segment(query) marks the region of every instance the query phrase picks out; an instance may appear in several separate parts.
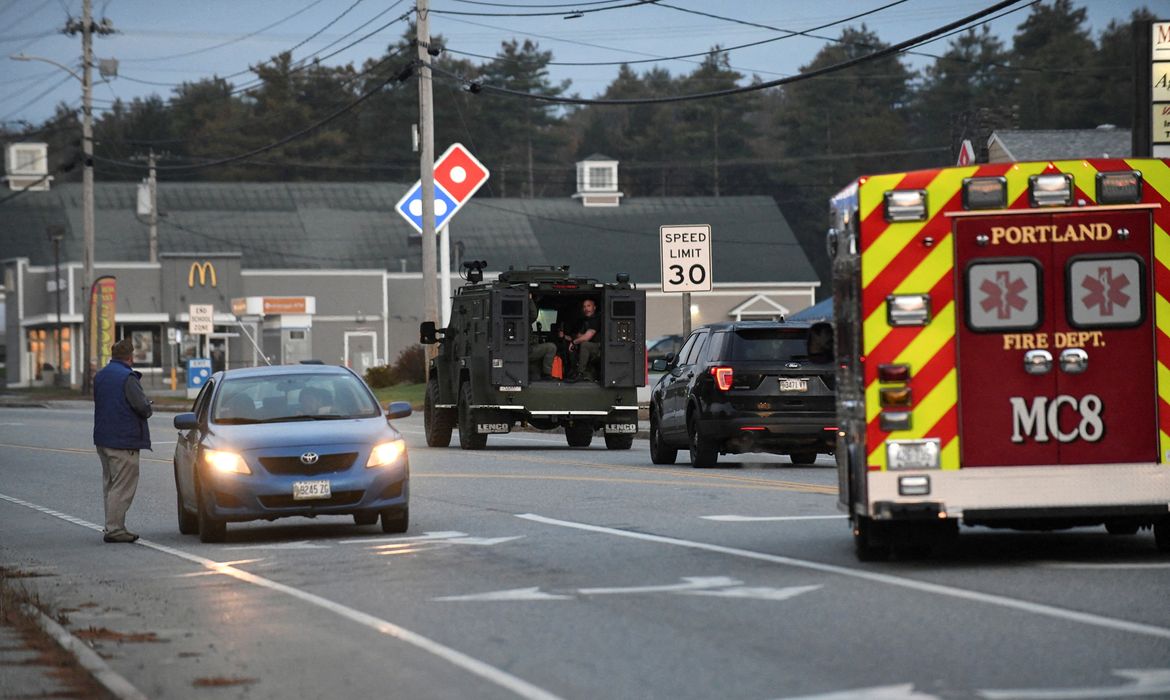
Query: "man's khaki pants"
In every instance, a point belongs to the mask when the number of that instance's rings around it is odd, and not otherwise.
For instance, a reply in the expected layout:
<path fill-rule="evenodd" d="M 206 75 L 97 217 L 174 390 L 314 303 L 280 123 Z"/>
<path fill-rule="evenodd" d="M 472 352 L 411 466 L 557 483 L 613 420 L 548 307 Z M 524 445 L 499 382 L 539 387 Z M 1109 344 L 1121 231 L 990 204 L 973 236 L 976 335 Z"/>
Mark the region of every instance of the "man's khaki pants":
<path fill-rule="evenodd" d="M 104 533 L 108 535 L 125 532 L 125 517 L 135 495 L 139 477 L 139 450 L 130 450 L 109 448 L 98 446 L 96 450 L 102 462 L 105 523 Z"/>

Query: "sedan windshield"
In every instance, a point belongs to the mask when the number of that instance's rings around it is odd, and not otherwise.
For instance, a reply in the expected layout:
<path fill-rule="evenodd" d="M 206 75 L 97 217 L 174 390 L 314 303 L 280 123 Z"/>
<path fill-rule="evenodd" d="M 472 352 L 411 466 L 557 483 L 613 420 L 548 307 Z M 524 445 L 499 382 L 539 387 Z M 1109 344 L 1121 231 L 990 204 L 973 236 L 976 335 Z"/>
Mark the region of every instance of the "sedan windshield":
<path fill-rule="evenodd" d="M 351 374 L 311 374 L 310 373 L 228 378 L 223 381 L 212 409 L 212 421 L 221 424 L 239 424 L 318 420 L 332 420 L 373 417 L 379 415 L 378 406 L 362 383 Z"/>

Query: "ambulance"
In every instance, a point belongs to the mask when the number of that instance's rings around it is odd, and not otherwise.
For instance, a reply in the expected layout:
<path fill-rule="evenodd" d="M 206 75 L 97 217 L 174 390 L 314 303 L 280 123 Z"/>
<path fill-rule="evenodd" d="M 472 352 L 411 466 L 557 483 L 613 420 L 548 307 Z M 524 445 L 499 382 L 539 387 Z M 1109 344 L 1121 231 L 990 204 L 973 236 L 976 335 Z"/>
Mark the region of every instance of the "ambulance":
<path fill-rule="evenodd" d="M 836 339 L 839 505 L 851 518 L 856 552 L 861 560 L 884 559 L 893 549 L 918 550 L 949 541 L 963 525 L 1039 530 L 1103 525 L 1110 534 L 1127 535 L 1152 529 L 1157 550 L 1170 552 L 1170 161 L 1154 159 L 1089 159 L 1081 160 L 983 164 L 860 177 L 832 198 L 827 246 L 832 259 Z"/>

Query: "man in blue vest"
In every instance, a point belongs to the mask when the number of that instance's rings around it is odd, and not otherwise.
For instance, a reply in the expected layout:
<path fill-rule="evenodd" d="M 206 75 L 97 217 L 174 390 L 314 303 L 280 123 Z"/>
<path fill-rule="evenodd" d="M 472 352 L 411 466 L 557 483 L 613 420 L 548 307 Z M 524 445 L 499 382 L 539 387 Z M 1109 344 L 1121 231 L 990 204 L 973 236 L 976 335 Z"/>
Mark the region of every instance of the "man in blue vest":
<path fill-rule="evenodd" d="M 125 516 L 134 498 L 139 478 L 139 450 L 152 448 L 147 420 L 152 414 L 152 407 L 140 384 L 141 373 L 132 369 L 133 345 L 131 338 L 124 338 L 112 346 L 110 363 L 94 376 L 94 443 L 102 464 L 105 519 L 104 541 L 108 543 L 132 543 L 140 537 L 125 529 Z"/>

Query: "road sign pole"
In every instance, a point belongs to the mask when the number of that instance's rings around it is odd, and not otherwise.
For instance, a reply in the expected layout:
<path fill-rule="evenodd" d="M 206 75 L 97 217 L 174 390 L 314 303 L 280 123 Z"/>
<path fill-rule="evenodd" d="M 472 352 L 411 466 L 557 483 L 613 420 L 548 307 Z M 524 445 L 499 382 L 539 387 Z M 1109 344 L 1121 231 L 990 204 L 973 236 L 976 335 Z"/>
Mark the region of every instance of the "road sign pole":
<path fill-rule="evenodd" d="M 683 331 L 682 332 L 684 339 L 691 333 L 691 313 L 690 309 L 691 305 L 691 296 L 690 292 L 685 292 L 681 294 L 682 300 L 683 320 L 682 327 Z"/>
<path fill-rule="evenodd" d="M 449 223 L 440 228 L 440 293 L 439 304 L 442 314 L 442 327 L 446 328 L 450 324 L 451 294 L 451 286 L 450 273 L 451 269 Z"/>

